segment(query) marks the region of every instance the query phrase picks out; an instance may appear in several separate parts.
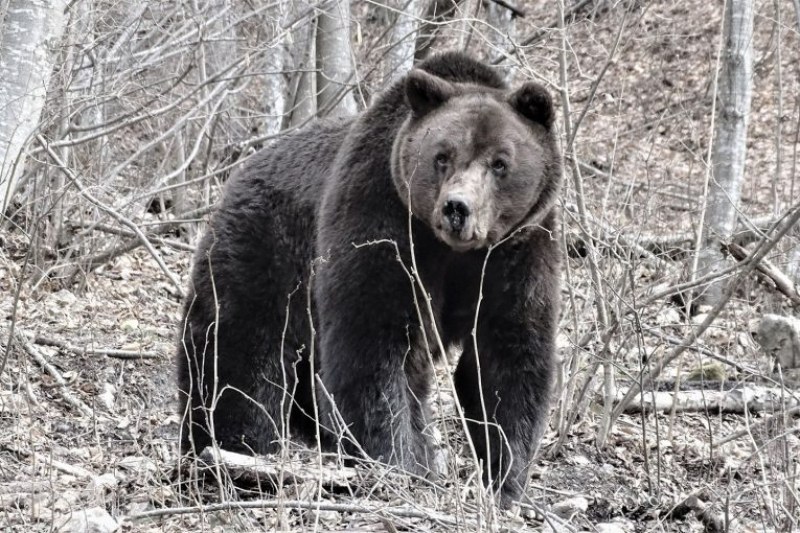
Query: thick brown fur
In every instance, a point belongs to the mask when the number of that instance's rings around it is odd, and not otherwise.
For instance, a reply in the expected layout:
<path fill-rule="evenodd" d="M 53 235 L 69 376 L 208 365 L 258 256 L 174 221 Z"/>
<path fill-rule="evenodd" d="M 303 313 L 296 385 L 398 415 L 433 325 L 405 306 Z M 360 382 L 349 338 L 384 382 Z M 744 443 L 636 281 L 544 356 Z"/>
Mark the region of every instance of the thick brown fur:
<path fill-rule="evenodd" d="M 257 153 L 228 183 L 222 202 L 197 250 L 178 352 L 178 378 L 184 422 L 180 441 L 183 452 L 203 449 L 214 438 L 223 449 L 271 453 L 284 436 L 315 443 L 317 412 L 324 440 L 413 471 L 425 472 L 436 463 L 429 436 L 428 401 L 433 373 L 426 344 L 436 351 L 420 285 L 411 280 L 415 272 L 430 295 L 434 319 L 445 345 L 461 344 L 464 350 L 454 376 L 458 398 L 470 423 L 470 434 L 485 466 L 484 479 L 499 488 L 503 505 L 521 497 L 530 462 L 546 425 L 553 374 L 555 333 L 559 308 L 560 252 L 554 203 L 561 185 L 561 163 L 552 126 L 554 113 L 548 93 L 534 83 L 509 92 L 494 71 L 462 54 L 450 53 L 432 57 L 391 87 L 357 118 L 347 121 L 316 124 Z M 311 386 L 315 371 L 319 374 L 316 411 Z"/>

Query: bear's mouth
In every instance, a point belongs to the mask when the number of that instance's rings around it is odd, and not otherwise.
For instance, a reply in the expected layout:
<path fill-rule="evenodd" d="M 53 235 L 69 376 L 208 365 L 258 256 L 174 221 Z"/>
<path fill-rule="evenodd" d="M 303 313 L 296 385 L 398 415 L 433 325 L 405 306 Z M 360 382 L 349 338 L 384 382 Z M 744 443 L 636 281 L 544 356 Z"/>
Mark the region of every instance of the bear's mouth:
<path fill-rule="evenodd" d="M 438 223 L 435 228 L 435 232 L 440 241 L 444 242 L 448 246 L 455 251 L 460 252 L 464 252 L 484 247 L 486 243 L 485 237 L 481 237 L 474 227 L 466 227 L 457 232 L 448 227 L 444 224 Z"/>

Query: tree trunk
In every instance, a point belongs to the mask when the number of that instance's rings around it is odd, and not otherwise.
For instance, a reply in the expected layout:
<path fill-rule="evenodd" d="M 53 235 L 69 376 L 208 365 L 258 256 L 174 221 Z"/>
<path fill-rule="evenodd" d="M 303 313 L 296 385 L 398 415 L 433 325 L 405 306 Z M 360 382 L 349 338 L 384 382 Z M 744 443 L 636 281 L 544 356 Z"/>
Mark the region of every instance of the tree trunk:
<path fill-rule="evenodd" d="M 285 69 L 295 73 L 290 85 L 292 88 L 284 118 L 284 127 L 291 126 L 299 126 L 313 118 L 317 111 L 316 98 L 317 89 L 316 62 L 316 35 L 317 29 L 316 20 L 312 19 L 295 24 L 289 40 L 293 45 L 287 51 Z M 295 20 L 309 7 L 305 2 L 295 1 L 290 3 L 289 20 Z"/>
<path fill-rule="evenodd" d="M 269 39 L 273 41 L 273 48 L 266 56 L 264 87 L 262 99 L 265 105 L 263 126 L 264 134 L 269 135 L 274 135 L 280 132 L 284 123 L 285 113 L 287 113 L 287 86 L 284 74 L 286 63 L 290 63 L 291 56 L 286 48 L 291 42 L 288 31 L 286 36 L 269 35 Z M 284 11 L 285 7 L 284 2 L 280 1 L 275 11 L 275 18 L 279 28 L 285 23 Z"/>
<path fill-rule="evenodd" d="M 504 55 L 504 51 L 513 49 L 513 44 L 515 40 L 516 28 L 516 18 L 511 10 L 494 2 L 489 1 L 487 7 L 487 22 L 490 27 L 487 31 L 489 43 L 491 46 L 488 58 L 492 63 L 500 63 L 501 59 Z M 506 64 L 502 71 L 506 82 L 510 84 L 513 80 L 513 70 Z"/>
<path fill-rule="evenodd" d="M 698 266 L 699 276 L 720 270 L 725 267 L 723 254 L 720 249 L 721 241 L 727 241 L 731 238 L 735 225 L 745 168 L 747 129 L 751 102 L 753 69 L 752 52 L 753 30 L 753 0 L 728 0 L 725 16 L 726 39 L 722 69 L 719 80 L 717 113 L 712 155 L 712 171 L 702 229 L 703 237 Z M 709 285 L 702 297 L 703 302 L 712 304 L 719 300 L 724 284 L 721 280 Z"/>
<path fill-rule="evenodd" d="M 318 18 L 316 39 L 317 75 L 317 104 L 318 114 L 330 116 L 339 115 L 345 116 L 354 114 L 357 109 L 353 94 L 348 88 L 348 84 L 354 84 L 350 40 L 350 0 L 338 0 L 321 11 Z"/>
<path fill-rule="evenodd" d="M 398 10 L 391 33 L 390 43 L 392 47 L 387 56 L 384 81 L 386 85 L 409 70 L 413 67 L 418 30 L 418 21 L 421 14 L 421 0 L 395 0 L 389 4 Z"/>
<path fill-rule="evenodd" d="M 66 22 L 65 11 L 66 3 L 62 0 L 9 0 L 5 18 L 0 29 L 0 214 L 5 212 L 13 196 L 24 161 L 23 148 L 38 126 L 52 69 L 53 56 L 48 49 L 61 38 Z"/>
<path fill-rule="evenodd" d="M 700 412 L 748 413 L 762 412 L 773 413 L 798 407 L 798 401 L 793 398 L 785 398 L 781 387 L 768 387 L 751 384 L 729 390 L 719 390 L 719 384 L 708 384 L 708 388 L 678 392 L 654 391 L 647 391 L 643 394 L 639 394 L 627 405 L 625 413 L 654 412 L 670 413 L 673 409 L 677 412 Z M 621 401 L 627 390 L 622 388 L 617 395 L 617 400 Z"/>

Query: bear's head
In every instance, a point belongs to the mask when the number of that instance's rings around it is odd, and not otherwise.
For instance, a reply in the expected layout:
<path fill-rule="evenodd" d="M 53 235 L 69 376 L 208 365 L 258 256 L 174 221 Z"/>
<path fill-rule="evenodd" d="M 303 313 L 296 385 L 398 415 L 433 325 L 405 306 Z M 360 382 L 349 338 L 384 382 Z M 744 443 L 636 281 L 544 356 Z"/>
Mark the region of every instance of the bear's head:
<path fill-rule="evenodd" d="M 405 94 L 410 113 L 395 139 L 392 156 L 392 176 L 401 199 L 416 217 L 427 223 L 439 239 L 458 252 L 483 248 L 498 242 L 519 228 L 537 225 L 553 208 L 561 183 L 561 161 L 553 126 L 554 110 L 550 95 L 540 84 L 529 82 L 514 91 L 505 91 L 480 85 L 452 82 L 416 68 L 405 78 Z"/>

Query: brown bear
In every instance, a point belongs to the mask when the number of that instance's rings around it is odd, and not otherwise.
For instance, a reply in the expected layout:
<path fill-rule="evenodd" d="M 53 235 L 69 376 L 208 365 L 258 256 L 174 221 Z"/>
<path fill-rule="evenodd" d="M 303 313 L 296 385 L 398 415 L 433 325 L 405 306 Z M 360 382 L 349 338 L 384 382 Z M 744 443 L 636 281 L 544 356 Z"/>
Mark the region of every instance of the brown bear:
<path fill-rule="evenodd" d="M 487 483 L 499 491 L 503 506 L 522 497 L 530 461 L 546 426 L 554 367 L 554 343 L 559 307 L 560 251 L 555 205 L 562 174 L 551 98 L 543 87 L 530 81 L 512 92 L 492 69 L 460 53 L 445 53 L 426 60 L 376 98 L 369 108 L 353 119 L 318 123 L 282 139 L 253 156 L 231 180 L 195 256 L 190 297 L 186 301 L 177 365 L 183 421 L 181 443 L 183 452 L 198 451 L 215 440 L 224 449 L 254 453 L 274 452 L 285 437 L 329 446 L 340 442 L 351 455 L 364 455 L 423 474 L 436 463 L 430 438 L 428 406 L 435 358 L 440 357 L 433 324 L 444 346 L 461 345 L 463 350 L 453 379 Z"/>

